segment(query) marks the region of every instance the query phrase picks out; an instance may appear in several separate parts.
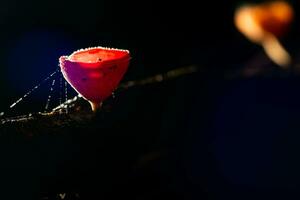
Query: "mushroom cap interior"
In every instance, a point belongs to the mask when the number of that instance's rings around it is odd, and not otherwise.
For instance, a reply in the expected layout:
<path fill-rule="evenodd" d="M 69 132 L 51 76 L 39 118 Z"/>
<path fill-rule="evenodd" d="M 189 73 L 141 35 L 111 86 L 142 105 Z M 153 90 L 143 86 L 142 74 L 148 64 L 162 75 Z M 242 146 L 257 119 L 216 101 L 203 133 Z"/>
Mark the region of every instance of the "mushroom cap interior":
<path fill-rule="evenodd" d="M 68 58 L 70 61 L 87 63 L 94 63 L 104 61 L 113 60 L 117 60 L 125 58 L 129 56 L 129 52 L 124 50 L 112 49 L 103 48 L 99 47 L 100 48 L 96 48 L 86 49 L 75 52 L 68 57 Z"/>

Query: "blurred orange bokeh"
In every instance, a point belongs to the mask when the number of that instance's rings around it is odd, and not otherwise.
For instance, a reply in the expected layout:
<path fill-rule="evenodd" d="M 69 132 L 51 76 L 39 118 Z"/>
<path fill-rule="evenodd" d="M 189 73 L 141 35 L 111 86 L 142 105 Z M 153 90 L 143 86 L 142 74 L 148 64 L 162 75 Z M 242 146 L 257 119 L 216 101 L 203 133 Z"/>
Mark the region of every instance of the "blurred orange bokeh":
<path fill-rule="evenodd" d="M 287 30 L 294 17 L 294 13 L 293 9 L 290 4 L 285 1 L 271 1 L 273 2 L 268 2 L 260 4 L 254 5 L 246 5 L 238 8 L 235 14 L 235 24 L 239 31 L 243 33 L 247 38 L 256 43 L 260 43 L 264 40 L 271 34 L 276 37 L 282 36 Z"/>

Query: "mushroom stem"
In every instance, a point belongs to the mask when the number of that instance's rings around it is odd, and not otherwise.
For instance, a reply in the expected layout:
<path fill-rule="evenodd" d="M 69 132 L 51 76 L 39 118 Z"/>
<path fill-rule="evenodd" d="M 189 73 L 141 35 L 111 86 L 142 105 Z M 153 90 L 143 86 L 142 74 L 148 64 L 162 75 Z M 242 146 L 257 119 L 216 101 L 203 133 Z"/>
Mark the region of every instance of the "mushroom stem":
<path fill-rule="evenodd" d="M 291 57 L 289 54 L 274 35 L 270 34 L 262 41 L 262 45 L 266 53 L 272 61 L 281 67 L 285 69 L 287 69 L 291 63 Z"/>
<path fill-rule="evenodd" d="M 90 104 L 93 112 L 95 112 L 101 108 L 102 104 L 102 102 L 98 103 L 89 101 Z"/>

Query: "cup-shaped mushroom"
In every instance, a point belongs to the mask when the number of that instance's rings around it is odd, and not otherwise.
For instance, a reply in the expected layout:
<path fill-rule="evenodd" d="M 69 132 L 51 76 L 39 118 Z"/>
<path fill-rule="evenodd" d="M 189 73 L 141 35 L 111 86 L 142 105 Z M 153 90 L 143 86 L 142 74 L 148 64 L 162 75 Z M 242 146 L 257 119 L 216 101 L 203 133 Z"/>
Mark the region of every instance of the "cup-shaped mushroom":
<path fill-rule="evenodd" d="M 104 100 L 108 98 L 117 87 L 127 70 L 129 65 L 130 57 L 129 51 L 125 50 L 97 47 L 93 48 L 89 48 L 76 51 L 69 56 L 60 56 L 60 62 L 61 72 L 68 83 L 84 98 L 90 102 L 93 111 L 97 110 L 101 105 Z"/>

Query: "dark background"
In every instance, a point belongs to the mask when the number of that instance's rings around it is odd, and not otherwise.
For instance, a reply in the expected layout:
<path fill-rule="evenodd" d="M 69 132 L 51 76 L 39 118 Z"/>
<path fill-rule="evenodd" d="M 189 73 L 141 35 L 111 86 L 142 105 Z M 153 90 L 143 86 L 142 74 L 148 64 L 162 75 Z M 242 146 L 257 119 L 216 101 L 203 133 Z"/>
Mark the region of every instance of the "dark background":
<path fill-rule="evenodd" d="M 4 110 L 15 100 L 57 68 L 59 56 L 69 54 L 78 49 L 93 46 L 104 46 L 127 49 L 132 53 L 132 61 L 124 80 L 133 80 L 193 64 L 203 69 L 197 73 L 168 82 L 129 90 L 117 96 L 111 112 L 97 117 L 86 126 L 73 127 L 59 132 L 64 134 L 42 134 L 32 139 L 17 138 L 7 135 L 1 139 L 1 186 L 5 199 L 38 199 L 44 196 L 55 199 L 60 192 L 74 193 L 79 192 L 83 199 L 111 199 L 118 197 L 136 199 L 253 199 L 291 196 L 296 195 L 300 185 L 299 180 L 300 176 L 298 160 L 300 150 L 299 145 L 300 97 L 299 92 L 300 80 L 296 74 L 276 70 L 276 66 L 269 61 L 269 66 L 274 67 L 275 72 L 263 77 L 237 77 L 233 79 L 225 79 L 224 75 L 229 71 L 241 69 L 258 54 L 262 53 L 261 47 L 251 43 L 234 29 L 233 16 L 235 8 L 243 2 L 237 1 L 138 1 L 58 1 L 11 1 L 1 2 L 0 15 L 1 30 L 0 35 L 0 87 L 2 91 L 0 108 Z M 297 62 L 299 38 L 298 2 L 292 2 L 296 12 L 296 17 L 290 31 L 282 41 Z M 43 105 L 47 98 L 49 87 L 43 87 L 20 105 L 21 109 L 35 110 L 39 104 Z"/>
<path fill-rule="evenodd" d="M 62 55 L 68 55 L 77 49 L 96 46 L 105 46 L 128 49 L 132 52 L 133 61 L 129 72 L 125 78 L 130 80 L 181 66 L 192 64 L 198 64 L 204 67 L 225 69 L 232 68 L 238 68 L 240 64 L 260 50 L 258 46 L 252 44 L 236 31 L 233 22 L 234 9 L 245 2 L 232 0 L 219 2 L 211 1 L 198 2 L 189 0 L 184 2 L 162 1 L 151 1 L 143 2 L 135 1 L 90 1 L 86 3 L 74 1 L 25 1 L 11 1 L 3 2 L 1 14 L 1 90 L 5 91 L 8 97 L 2 100 L 1 108 L 3 108 L 42 80 L 57 68 L 58 58 Z M 296 48 L 296 42 L 291 42 L 287 37 L 297 40 L 299 29 L 297 25 L 298 19 L 296 14 L 296 19 L 288 36 L 283 39 L 290 43 L 287 48 Z M 297 8 L 299 4 L 295 3 L 293 7 Z"/>
<path fill-rule="evenodd" d="M 201 64 L 208 67 L 214 67 L 227 68 L 238 64 L 255 50 L 255 46 L 251 45 L 235 30 L 232 19 L 234 8 L 241 3 L 237 1 L 216 2 L 212 1 L 197 2 L 188 0 L 184 2 L 164 1 L 101 1 L 84 2 L 70 1 L 10 1 L 4 2 L 0 12 L 1 16 L 1 89 L 7 94 L 7 98 L 1 100 L 3 108 L 25 92 L 57 68 L 59 55 L 68 55 L 77 49 L 95 46 L 105 46 L 128 49 L 131 51 L 133 58 L 130 70 L 126 78 L 133 79 L 142 77 L 169 69 L 190 64 Z M 251 49 L 239 53 L 238 57 L 233 51 L 228 51 L 228 47 L 234 50 L 242 47 L 237 45 Z M 217 54 L 218 59 L 214 59 Z"/>

